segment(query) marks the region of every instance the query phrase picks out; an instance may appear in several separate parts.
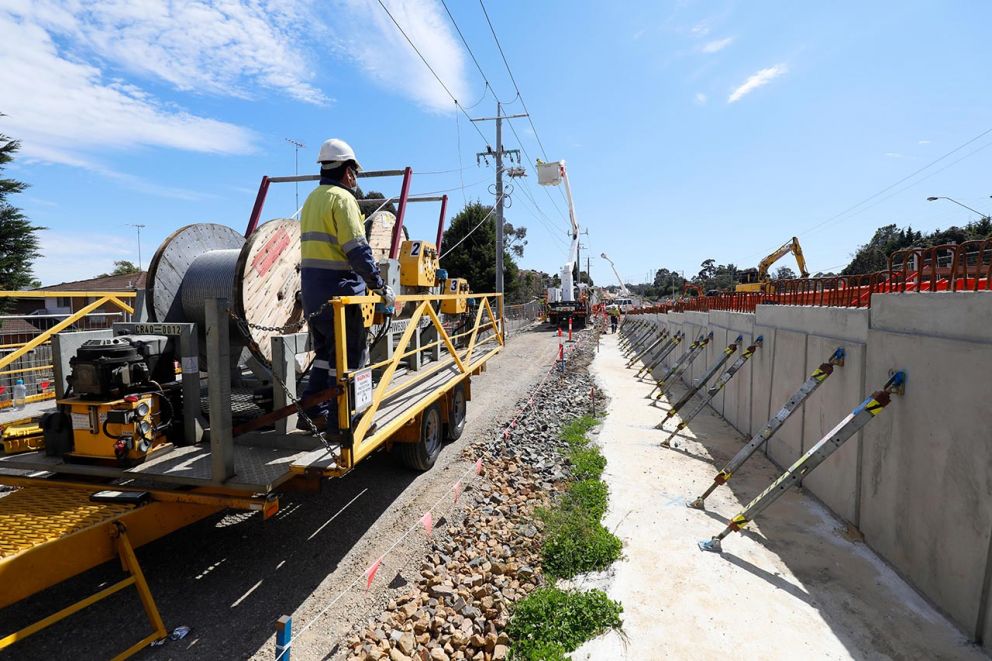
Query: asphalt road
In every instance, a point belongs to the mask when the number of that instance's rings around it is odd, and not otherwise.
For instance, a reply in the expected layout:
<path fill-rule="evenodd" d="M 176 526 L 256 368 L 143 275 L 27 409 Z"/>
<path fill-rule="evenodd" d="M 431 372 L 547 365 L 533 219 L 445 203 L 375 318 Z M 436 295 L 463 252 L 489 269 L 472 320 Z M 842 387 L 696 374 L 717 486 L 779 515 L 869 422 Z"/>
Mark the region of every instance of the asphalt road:
<path fill-rule="evenodd" d="M 137 553 L 167 628 L 185 625 L 192 629 L 185 639 L 139 653 L 138 659 L 196 659 L 274 658 L 274 623 L 283 614 L 293 614 L 298 629 L 332 600 L 340 598 L 294 646 L 294 659 L 329 658 L 353 624 L 366 618 L 389 595 L 383 589 L 342 591 L 472 464 L 460 456 L 462 448 L 481 439 L 512 412 L 518 399 L 543 375 L 555 358 L 558 341 L 545 325 L 517 333 L 484 374 L 474 378 L 466 432 L 459 441 L 446 447 L 433 470 L 420 474 L 407 470 L 388 453 L 377 453 L 342 479 L 328 481 L 320 494 L 290 494 L 282 497 L 280 513 L 265 523 L 256 515 L 233 511 L 208 518 L 139 549 Z M 9 648 L 0 658 L 109 658 L 143 637 L 149 629 L 135 590 L 128 589 Z M 120 579 L 119 565 L 110 562 L 0 612 L 0 634 L 10 633 Z M 401 586 L 403 578 L 387 565 L 382 571 L 380 585 Z M 400 557 L 416 558 L 418 540 L 398 549 Z"/>

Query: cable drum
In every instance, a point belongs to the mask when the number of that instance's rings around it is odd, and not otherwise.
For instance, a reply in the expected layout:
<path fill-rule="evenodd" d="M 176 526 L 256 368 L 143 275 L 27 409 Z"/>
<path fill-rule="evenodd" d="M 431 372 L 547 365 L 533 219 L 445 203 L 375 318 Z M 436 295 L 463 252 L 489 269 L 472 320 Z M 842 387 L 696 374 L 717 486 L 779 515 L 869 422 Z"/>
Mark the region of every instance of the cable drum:
<path fill-rule="evenodd" d="M 214 224 L 189 225 L 171 234 L 158 249 L 149 267 L 148 290 L 150 318 L 158 322 L 195 323 L 200 331 L 201 360 L 205 360 L 205 299 L 223 298 L 228 300 L 235 315 L 247 322 L 255 348 L 247 340 L 235 321 L 230 321 L 231 352 L 233 357 L 241 353 L 241 347 L 247 344 L 256 358 L 266 363 L 271 361 L 271 339 L 285 327 L 291 333 L 302 319 L 302 309 L 297 294 L 300 290 L 300 225 L 295 220 L 279 219 L 262 224 L 247 240 L 230 227 Z M 310 353 L 297 356 L 297 371 L 301 372 L 311 359 Z M 304 323 L 298 332 L 307 331 Z"/>
<path fill-rule="evenodd" d="M 207 252 L 200 255 L 191 263 L 183 279 L 180 294 L 183 313 L 187 321 L 201 325 L 206 324 L 204 301 L 210 298 L 222 298 L 234 302 L 234 284 L 237 262 L 241 253 L 241 249 L 225 249 Z"/>

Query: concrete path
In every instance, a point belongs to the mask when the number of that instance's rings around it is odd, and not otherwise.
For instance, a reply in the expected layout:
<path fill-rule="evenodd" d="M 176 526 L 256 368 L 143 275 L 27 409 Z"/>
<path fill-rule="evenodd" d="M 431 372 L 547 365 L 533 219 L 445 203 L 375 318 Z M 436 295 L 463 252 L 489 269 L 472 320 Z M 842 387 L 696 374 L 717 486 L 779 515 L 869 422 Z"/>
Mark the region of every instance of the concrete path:
<path fill-rule="evenodd" d="M 585 587 L 599 584 L 624 605 L 624 635 L 611 634 L 589 642 L 574 654 L 573 659 L 677 659 L 700 658 L 771 659 L 983 659 L 987 657 L 864 545 L 848 538 L 844 524 L 810 496 L 795 490 L 784 495 L 743 533 L 725 539 L 723 555 L 701 552 L 695 544 L 723 530 L 726 522 L 780 473 L 760 452 L 727 484 L 708 498 L 706 513 L 684 506 L 710 484 L 718 468 L 740 448 L 745 439 L 708 409 L 696 418 L 677 440 L 678 450 L 660 448 L 659 443 L 669 433 L 653 429 L 669 406 L 663 401 L 656 407 L 646 398 L 652 384 L 634 380 L 634 370 L 626 370 L 614 336 L 605 335 L 592 369 L 611 402 L 599 439 L 609 463 L 604 478 L 610 486 L 610 509 L 604 523 L 623 539 L 625 557 L 604 576 L 586 578 Z"/>

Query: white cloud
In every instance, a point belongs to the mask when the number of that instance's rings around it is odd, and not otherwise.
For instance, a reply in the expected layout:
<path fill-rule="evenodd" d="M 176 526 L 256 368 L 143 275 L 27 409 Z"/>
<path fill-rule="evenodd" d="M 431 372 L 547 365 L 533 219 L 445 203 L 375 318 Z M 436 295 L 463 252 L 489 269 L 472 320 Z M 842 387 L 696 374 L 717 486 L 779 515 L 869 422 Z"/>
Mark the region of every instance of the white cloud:
<path fill-rule="evenodd" d="M 0 32 L 6 36 L 0 42 L 0 89 L 4 90 L 3 112 L 7 115 L 0 120 L 4 132 L 21 139 L 23 155 L 30 159 L 88 168 L 106 175 L 139 181 L 137 177 L 114 172 L 96 162 L 91 154 L 111 149 L 122 149 L 140 146 L 161 147 L 209 153 L 247 153 L 253 149 L 254 133 L 236 125 L 190 114 L 180 108 L 163 104 L 140 89 L 117 79 L 108 79 L 98 67 L 80 61 L 61 50 L 51 35 L 39 23 L 0 12 Z"/>
<path fill-rule="evenodd" d="M 888 152 L 884 153 L 884 157 L 898 159 L 905 157 L 902 153 L 895 152 Z"/>
<path fill-rule="evenodd" d="M 703 20 L 698 23 L 691 28 L 691 33 L 696 36 L 701 37 L 705 36 L 709 33 L 711 29 L 708 20 Z"/>
<path fill-rule="evenodd" d="M 748 94 L 756 89 L 765 85 L 788 72 L 787 64 L 781 63 L 760 70 L 748 77 L 746 81 L 732 91 L 728 98 L 728 103 L 735 103 Z"/>
<path fill-rule="evenodd" d="M 696 104 L 701 106 L 706 104 L 708 100 L 707 94 L 701 92 L 697 92 L 694 97 L 694 100 Z"/>
<path fill-rule="evenodd" d="M 123 228 L 129 230 L 128 233 L 99 235 L 47 230 L 40 231 L 38 235 L 42 256 L 33 263 L 33 274 L 45 285 L 78 280 L 96 276 L 113 270 L 115 260 L 127 260 L 137 264 L 137 246 L 136 237 L 130 228 Z M 145 262 L 143 266 L 147 267 L 148 255 L 143 255 Z"/>
<path fill-rule="evenodd" d="M 164 81 L 178 90 L 250 98 L 255 88 L 271 88 L 302 101 L 319 104 L 327 101 L 325 95 L 309 83 L 313 75 L 301 45 L 316 22 L 310 7 L 311 0 L 192 0 L 184 2 L 168 2 L 161 0 L 7 0 L 12 6 L 9 12 L 39 26 L 70 45 L 71 50 L 81 55 L 93 55 L 131 73 Z"/>
<path fill-rule="evenodd" d="M 735 41 L 735 37 L 727 37 L 725 38 L 719 39 L 707 42 L 700 47 L 700 51 L 703 53 L 710 54 L 718 52 L 730 45 Z"/>
<path fill-rule="evenodd" d="M 453 102 L 397 28 L 375 0 L 346 0 L 347 8 L 345 24 L 334 31 L 338 34 L 353 34 L 352 38 L 343 38 L 341 47 L 351 56 L 355 58 L 364 70 L 383 87 L 401 92 L 426 108 L 434 110 L 453 110 Z M 441 6 L 436 0 L 389 0 L 385 3 L 393 16 L 458 101 L 465 106 L 475 102 L 465 77 L 464 54 L 451 29 Z"/>
<path fill-rule="evenodd" d="M 919 146 L 920 145 L 924 145 L 929 144 L 932 142 L 930 140 L 926 139 L 922 139 L 918 141 Z"/>

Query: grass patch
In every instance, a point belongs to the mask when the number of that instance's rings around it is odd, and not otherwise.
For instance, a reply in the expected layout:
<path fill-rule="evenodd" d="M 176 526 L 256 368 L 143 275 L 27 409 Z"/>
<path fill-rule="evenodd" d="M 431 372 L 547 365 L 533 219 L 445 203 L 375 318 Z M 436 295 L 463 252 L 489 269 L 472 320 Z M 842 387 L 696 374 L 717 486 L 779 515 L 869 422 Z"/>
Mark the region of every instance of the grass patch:
<path fill-rule="evenodd" d="M 514 642 L 511 648 L 511 658 L 535 661 L 560 661 L 567 658 L 566 654 L 575 650 L 584 642 L 609 630 L 623 626 L 620 617 L 623 610 L 620 604 L 609 599 L 605 593 L 599 590 L 591 590 L 586 592 L 566 591 L 553 587 L 538 589 L 515 606 L 507 631 Z"/>
<path fill-rule="evenodd" d="M 573 483 L 562 499 L 561 509 L 574 509 L 579 510 L 594 520 L 598 521 L 605 515 L 608 503 L 608 487 L 602 480 L 587 479 Z"/>
<path fill-rule="evenodd" d="M 622 541 L 604 527 L 598 520 L 590 520 L 584 517 L 573 517 L 561 523 L 555 530 L 548 529 L 541 551 L 543 568 L 546 574 L 559 578 L 571 578 L 577 574 L 604 569 L 621 557 Z"/>
<path fill-rule="evenodd" d="M 608 486 L 599 479 L 607 463 L 599 449 L 589 444 L 584 434 L 596 424 L 596 418 L 584 416 L 567 425 L 562 432 L 562 437 L 569 445 L 568 457 L 576 480 L 562 496 L 553 509 L 537 511 L 537 515 L 545 522 L 545 537 L 542 549 L 542 565 L 547 575 L 559 578 L 569 578 L 584 572 L 602 570 L 620 557 L 622 544 L 618 538 L 601 525 L 600 520 L 607 510 Z"/>
<path fill-rule="evenodd" d="M 588 440 L 585 435 L 589 431 L 595 427 L 598 422 L 596 418 L 590 415 L 584 415 L 569 423 L 562 429 L 561 438 L 571 447 L 583 447 L 588 444 Z"/>
<path fill-rule="evenodd" d="M 605 458 L 597 447 L 582 447 L 573 449 L 569 452 L 568 459 L 572 466 L 572 472 L 574 477 L 579 481 L 590 480 L 598 480 L 601 476 L 607 463 Z"/>
<path fill-rule="evenodd" d="M 568 446 L 565 451 L 575 479 L 551 509 L 539 509 L 535 513 L 545 524 L 545 534 L 541 552 L 543 573 L 552 578 L 569 578 L 581 573 L 604 569 L 620 557 L 623 543 L 600 523 L 608 504 L 608 487 L 600 478 L 606 466 L 606 457 L 585 437 L 599 422 L 594 416 L 583 416 L 572 421 L 563 428 L 560 437 Z M 513 642 L 510 652 L 511 660 L 564 661 L 582 643 L 609 630 L 621 628 L 622 606 L 598 589 L 584 592 L 562 590 L 555 587 L 546 587 L 537 590 L 516 605 L 507 630 Z"/>

